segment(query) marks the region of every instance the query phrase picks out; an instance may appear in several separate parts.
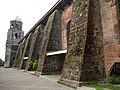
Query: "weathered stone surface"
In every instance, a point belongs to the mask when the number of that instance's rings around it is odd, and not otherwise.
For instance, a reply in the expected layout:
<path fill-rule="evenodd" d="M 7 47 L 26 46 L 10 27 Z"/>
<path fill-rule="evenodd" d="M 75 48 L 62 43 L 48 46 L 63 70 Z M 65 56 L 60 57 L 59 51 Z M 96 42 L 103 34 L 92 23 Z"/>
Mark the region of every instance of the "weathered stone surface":
<path fill-rule="evenodd" d="M 44 64 L 45 57 L 47 52 L 47 48 L 50 36 L 50 35 L 52 28 L 54 18 L 56 11 L 52 13 L 48 19 L 47 23 L 43 31 L 44 34 L 41 46 L 40 45 L 39 56 L 38 64 L 37 71 L 42 73 L 43 68 Z"/>
<path fill-rule="evenodd" d="M 52 25 L 52 29 L 50 33 L 50 36 L 48 44 L 47 51 L 57 51 L 62 49 L 62 33 L 61 20 L 61 11 L 57 11 L 55 14 L 54 19 Z"/>
<path fill-rule="evenodd" d="M 81 71 L 84 57 L 84 53 L 85 47 L 87 36 L 87 28 L 88 16 L 89 0 L 76 0 L 73 4 L 72 18 L 70 28 L 70 38 L 68 43 L 69 45 L 64 64 L 62 76 L 59 82 L 64 84 L 67 85 L 72 86 L 74 87 L 79 86 L 79 83 L 81 75 Z"/>
<path fill-rule="evenodd" d="M 22 60 L 21 62 L 22 58 L 24 49 L 25 44 L 25 40 L 27 39 L 24 39 L 19 45 L 18 50 L 16 55 L 14 67 L 20 68 L 22 64 Z"/>
<path fill-rule="evenodd" d="M 28 61 L 32 60 L 36 60 L 36 54 L 34 57 L 33 53 L 34 55 L 34 49 L 37 36 L 38 32 L 38 28 L 40 27 L 37 27 L 34 32 L 32 38 L 31 45 L 30 46 L 30 50 L 28 58 Z"/>
<path fill-rule="evenodd" d="M 119 46 L 120 38 L 119 26 L 120 20 L 120 13 L 118 13 L 120 10 L 117 5 L 117 10 L 115 0 L 72 0 L 74 1 L 70 3 L 66 2 L 69 0 L 61 0 L 61 2 L 50 10 L 41 20 L 41 21 L 37 23 L 37 26 L 33 27 L 33 32 L 32 30 L 33 35 L 31 41 L 32 41 L 27 48 L 24 53 L 23 50 L 27 47 L 23 44 L 26 43 L 27 45 L 27 40 L 23 39 L 19 46 L 17 58 L 21 58 L 28 55 L 29 52 L 29 59 L 27 63 L 31 60 L 38 60 L 38 66 L 37 70 L 38 74 L 54 74 L 60 72 L 61 72 L 61 68 L 63 68 L 62 72 L 62 76 L 59 82 L 66 85 L 74 87 L 80 86 L 83 82 L 92 81 L 97 81 L 104 80 L 107 73 L 107 77 L 109 75 L 113 66 L 115 62 L 120 62 L 120 55 L 119 57 L 120 51 L 120 44 Z M 49 52 L 61 50 L 68 48 L 66 56 L 61 54 L 61 55 L 46 56 L 46 53 Z M 43 27 L 40 25 L 44 25 Z M 27 49 L 31 49 L 28 51 Z M 64 61 L 64 57 L 65 57 L 65 61 Z M 63 67 L 63 61 L 64 65 Z"/>
<path fill-rule="evenodd" d="M 120 9 L 116 6 L 118 5 L 116 2 L 116 4 L 113 2 L 117 0 L 108 1 L 102 0 L 100 0 L 101 14 L 102 26 L 104 42 L 104 51 L 105 63 L 106 75 L 109 76 L 110 72 L 111 69 L 115 62 L 120 62 L 119 51 L 119 40 L 120 42 L 119 37 L 120 39 L 119 24 L 118 22 L 119 18 L 119 12 L 118 10 Z M 117 7 L 117 9 L 115 8 Z"/>
<path fill-rule="evenodd" d="M 62 76 L 59 82 L 61 83 L 75 87 L 80 85 L 80 82 L 87 81 L 100 80 L 104 80 L 105 76 L 104 58 L 103 51 L 103 36 L 101 20 L 100 11 L 100 6 L 99 1 L 93 0 L 94 1 L 89 0 L 83 1 L 78 1 L 76 0 L 76 1 L 73 6 L 73 13 L 71 23 L 70 31 L 71 35 L 69 41 L 68 53 L 67 53 L 64 65 L 63 70 Z M 80 6 L 77 6 L 78 5 Z"/>
<path fill-rule="evenodd" d="M 21 64 L 20 68 L 23 69 L 27 68 L 26 67 L 27 60 L 24 60 L 24 57 L 28 57 L 28 53 L 30 49 L 30 45 L 32 34 L 33 33 L 29 34 L 29 36 L 27 37 L 24 49 L 23 53 L 21 57 Z"/>
<path fill-rule="evenodd" d="M 35 57 L 37 61 L 39 57 L 39 53 L 40 47 L 42 43 L 42 39 L 44 35 L 43 31 L 44 27 L 45 26 L 41 25 L 38 27 L 38 32 L 36 37 L 36 41 L 34 47 L 33 55 L 31 56 L 35 56 Z"/>
<path fill-rule="evenodd" d="M 20 55 L 20 51 L 22 44 L 21 42 L 18 47 L 18 48 L 15 59 L 13 67 L 18 67 L 16 68 L 20 67 L 20 59 L 19 60 Z M 19 65 L 17 64 L 18 62 L 19 64 Z"/>
<path fill-rule="evenodd" d="M 90 0 L 89 8 L 88 23 L 87 38 L 86 45 L 84 53 L 84 58 L 82 67 L 81 72 L 80 81 L 90 81 L 103 79 L 104 81 L 105 75 L 104 59 L 103 50 L 103 35 L 102 26 L 101 19 L 100 10 L 100 6 L 99 1 L 93 0 L 91 2 Z"/>
<path fill-rule="evenodd" d="M 59 54 L 61 55 L 57 54 L 59 55 L 46 56 L 43 69 L 42 74 L 60 74 L 62 70 L 65 57 L 65 54 Z"/>
<path fill-rule="evenodd" d="M 26 40 L 25 38 L 22 42 L 22 44 L 20 50 L 20 58 L 19 56 L 20 64 L 20 68 L 19 66 L 20 70 L 22 66 L 23 54 L 25 48 Z"/>
<path fill-rule="evenodd" d="M 26 69 L 28 70 L 28 64 L 30 60 L 38 60 L 39 56 L 39 52 L 42 41 L 43 37 L 43 25 L 39 25 L 36 29 L 36 31 L 33 35 L 35 36 L 32 37 L 32 41 L 31 44 L 32 44 L 30 48 L 31 52 L 29 53 L 29 57 L 28 57 Z"/>

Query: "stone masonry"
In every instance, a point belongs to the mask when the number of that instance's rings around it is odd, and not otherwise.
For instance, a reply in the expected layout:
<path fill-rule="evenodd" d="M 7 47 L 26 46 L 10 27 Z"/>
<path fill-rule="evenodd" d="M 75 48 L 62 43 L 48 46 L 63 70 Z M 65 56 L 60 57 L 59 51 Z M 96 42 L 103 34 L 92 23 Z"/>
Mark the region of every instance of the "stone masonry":
<path fill-rule="evenodd" d="M 13 66 L 17 51 L 19 45 L 18 42 L 23 38 L 24 32 L 23 30 L 22 32 L 22 23 L 20 19 L 21 18 L 16 17 L 16 19 L 15 20 L 11 20 L 10 23 L 10 29 L 8 29 L 7 36 L 6 45 L 5 60 L 4 67 L 12 67 Z"/>
<path fill-rule="evenodd" d="M 27 47 L 31 47 L 30 46 L 29 42 L 30 44 L 30 39 L 32 36 L 32 34 L 29 34 L 28 39 L 27 37 L 26 41 L 23 52 L 22 56 L 20 61 L 21 61 L 20 69 L 21 67 L 21 69 L 26 67 L 27 66 L 23 65 L 24 63 L 22 62 L 25 62 L 23 61 L 28 62 L 24 60 L 24 56 L 25 57 L 27 57 L 29 52 L 29 49 L 31 49 Z"/>
<path fill-rule="evenodd" d="M 40 50 L 39 54 L 40 52 L 39 58 L 37 71 L 41 73 L 42 73 L 42 71 L 44 67 L 44 62 L 45 58 L 47 51 L 46 53 L 48 45 L 51 31 L 52 29 L 53 21 L 57 11 L 55 11 L 55 13 L 54 11 L 50 17 L 49 17 L 46 25 L 43 32 L 44 32 L 44 34 L 42 42 L 40 49 Z"/>
<path fill-rule="evenodd" d="M 73 3 L 73 10 L 71 23 L 70 30 L 70 35 L 68 51 L 65 60 L 63 70 L 62 77 L 59 82 L 67 85 L 71 85 L 74 87 L 79 86 L 80 82 L 83 81 L 87 81 L 98 80 L 103 78 L 104 80 L 105 76 L 104 67 L 104 60 L 102 52 L 103 52 L 103 36 L 101 23 L 100 19 L 101 21 L 99 6 L 99 2 L 95 0 L 91 1 L 92 0 L 88 1 L 87 0 L 83 2 L 82 0 L 80 1 L 78 0 Z"/>
<path fill-rule="evenodd" d="M 120 34 L 119 30 L 120 26 L 119 27 L 120 17 L 120 4 L 119 0 L 60 0 L 34 25 L 31 29 L 19 43 L 19 46 L 16 57 L 15 65 L 19 68 L 28 70 L 29 62 L 32 60 L 37 60 L 38 62 L 38 66 L 36 72 L 37 75 L 48 74 L 60 74 L 61 72 L 61 77 L 59 81 L 57 82 L 67 85 L 67 86 L 76 87 L 80 86 L 82 83 L 91 81 L 96 82 L 103 81 L 109 76 L 113 69 L 114 69 L 113 66 L 116 62 L 120 64 L 120 46 L 119 42 Z M 66 49 L 67 53 L 59 52 L 57 51 L 61 51 Z M 51 52 L 51 55 L 46 54 Z"/>

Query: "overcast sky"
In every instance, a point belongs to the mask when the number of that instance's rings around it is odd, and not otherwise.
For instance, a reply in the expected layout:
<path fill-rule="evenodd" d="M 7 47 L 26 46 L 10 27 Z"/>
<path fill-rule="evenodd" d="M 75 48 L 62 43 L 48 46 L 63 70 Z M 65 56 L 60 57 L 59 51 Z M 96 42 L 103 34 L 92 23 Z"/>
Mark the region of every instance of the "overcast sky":
<path fill-rule="evenodd" d="M 26 34 L 39 19 L 54 5 L 58 0 L 0 0 L 0 58 L 3 60 L 5 60 L 5 44 L 6 42 L 8 29 L 10 28 L 10 20 L 15 20 L 16 15 L 17 16 L 22 19 L 23 25 L 23 30 L 25 33 Z"/>

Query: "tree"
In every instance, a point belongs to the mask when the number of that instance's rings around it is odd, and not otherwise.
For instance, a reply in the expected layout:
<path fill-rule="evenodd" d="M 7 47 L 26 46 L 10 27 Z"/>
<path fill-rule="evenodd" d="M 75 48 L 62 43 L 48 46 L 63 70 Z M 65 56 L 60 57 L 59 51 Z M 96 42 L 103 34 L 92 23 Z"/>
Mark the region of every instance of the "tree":
<path fill-rule="evenodd" d="M 3 60 L 0 58 L 0 66 L 3 66 L 4 64 Z"/>

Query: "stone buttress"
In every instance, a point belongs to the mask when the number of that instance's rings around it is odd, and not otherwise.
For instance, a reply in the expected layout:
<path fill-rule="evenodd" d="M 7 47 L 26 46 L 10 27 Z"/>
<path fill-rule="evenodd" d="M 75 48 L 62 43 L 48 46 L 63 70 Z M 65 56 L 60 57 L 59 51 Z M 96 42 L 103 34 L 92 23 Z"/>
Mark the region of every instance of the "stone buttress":
<path fill-rule="evenodd" d="M 73 7 L 72 18 L 70 28 L 70 35 L 68 49 L 65 60 L 61 78 L 58 82 L 69 86 L 74 87 L 80 86 L 81 83 L 89 81 L 98 81 L 104 79 L 105 71 L 104 65 L 103 46 L 103 35 L 101 22 L 100 9 L 99 4 L 99 0 L 77 0 L 73 2 Z"/>
<path fill-rule="evenodd" d="M 39 49 L 41 45 L 41 41 L 43 36 L 43 25 L 39 25 L 35 30 L 33 34 L 31 42 L 30 49 L 27 62 L 26 70 L 28 70 L 28 63 L 32 60 L 33 61 L 38 60 L 39 56 Z"/>
<path fill-rule="evenodd" d="M 44 36 L 43 37 L 42 43 L 40 47 L 39 53 L 39 57 L 38 64 L 37 73 L 39 72 L 40 74 L 47 73 L 46 70 L 49 71 L 46 69 L 51 68 L 47 65 L 49 62 L 49 60 L 46 60 L 49 58 L 46 58 L 47 51 L 48 52 L 54 51 L 61 50 L 62 47 L 61 42 L 61 30 L 60 32 L 61 28 L 61 24 L 60 26 L 61 23 L 60 16 L 61 18 L 60 11 L 55 10 L 49 17 L 47 21 L 46 25 L 43 31 L 44 35 L 43 33 Z"/>
<path fill-rule="evenodd" d="M 16 54 L 16 56 L 14 64 L 13 68 L 14 67 L 20 68 L 21 66 L 21 62 L 22 58 L 25 45 L 26 39 L 24 39 L 19 45 L 18 50 Z"/>
<path fill-rule="evenodd" d="M 27 60 L 24 60 L 24 57 L 28 57 L 29 52 L 30 48 L 31 41 L 32 35 L 32 33 L 30 33 L 26 40 L 23 52 L 21 59 L 21 62 L 20 69 L 24 69 L 26 66 Z"/>

